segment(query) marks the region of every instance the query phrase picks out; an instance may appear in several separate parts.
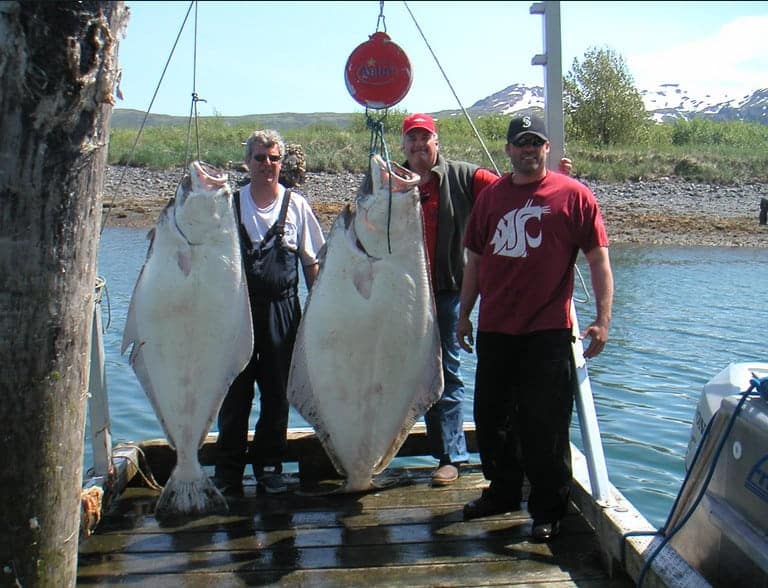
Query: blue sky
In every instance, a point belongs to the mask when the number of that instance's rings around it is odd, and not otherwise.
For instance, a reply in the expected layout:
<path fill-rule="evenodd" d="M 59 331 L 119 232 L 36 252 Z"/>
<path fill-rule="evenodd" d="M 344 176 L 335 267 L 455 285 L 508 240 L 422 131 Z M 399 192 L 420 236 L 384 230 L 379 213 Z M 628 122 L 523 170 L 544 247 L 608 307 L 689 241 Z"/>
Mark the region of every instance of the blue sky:
<path fill-rule="evenodd" d="M 160 88 L 150 112 L 158 114 L 189 115 L 192 89 L 206 102 L 197 103 L 199 115 L 239 115 L 284 112 L 358 112 L 363 110 L 347 93 L 343 70 L 351 52 L 377 30 L 380 1 L 316 2 L 197 2 L 197 54 L 194 50 L 195 12 L 194 6 L 161 84 L 161 75 L 191 2 L 185 1 L 163 2 L 127 2 L 131 15 L 119 51 L 122 99 L 115 106 L 146 111 L 158 84 Z M 623 56 L 639 90 L 665 83 L 677 82 L 695 94 L 711 93 L 736 98 L 768 85 L 768 2 L 590 2 L 562 1 L 561 12 L 563 71 L 568 73 L 575 57 L 580 60 L 589 47 L 608 47 Z M 387 33 L 407 54 L 413 70 L 411 90 L 397 108 L 412 112 L 458 108 L 458 104 L 427 46 L 428 42 L 464 107 L 513 83 L 543 85 L 543 67 L 530 65 L 533 55 L 543 52 L 542 17 L 529 12 L 532 2 L 409 2 L 384 2 L 383 9 Z"/>

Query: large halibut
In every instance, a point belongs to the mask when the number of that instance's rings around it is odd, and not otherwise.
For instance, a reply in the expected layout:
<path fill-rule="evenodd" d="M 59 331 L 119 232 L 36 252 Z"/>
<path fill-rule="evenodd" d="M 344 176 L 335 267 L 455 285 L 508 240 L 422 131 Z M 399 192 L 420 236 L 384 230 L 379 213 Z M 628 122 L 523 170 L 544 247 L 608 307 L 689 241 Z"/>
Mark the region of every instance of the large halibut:
<path fill-rule="evenodd" d="M 330 233 L 322 269 L 310 293 L 294 350 L 288 386 L 289 401 L 313 427 L 338 472 L 347 478 L 343 491 L 363 491 L 372 487 L 372 476 L 380 472 L 391 462 L 416 420 L 439 398 L 442 388 L 441 349 L 423 234 L 423 223 L 417 185 L 420 177 L 375 155 L 371 158 L 372 193 L 358 197 L 354 213 L 348 205 L 335 221 Z"/>
<path fill-rule="evenodd" d="M 148 254 L 134 288 L 122 342 L 122 353 L 132 344 L 129 361 L 177 455 L 177 463 L 157 502 L 155 515 L 200 514 L 227 510 L 227 502 L 199 465 L 197 453 L 232 382 L 249 361 L 253 347 L 252 321 L 231 193 L 226 174 L 195 160 L 153 229 Z"/>

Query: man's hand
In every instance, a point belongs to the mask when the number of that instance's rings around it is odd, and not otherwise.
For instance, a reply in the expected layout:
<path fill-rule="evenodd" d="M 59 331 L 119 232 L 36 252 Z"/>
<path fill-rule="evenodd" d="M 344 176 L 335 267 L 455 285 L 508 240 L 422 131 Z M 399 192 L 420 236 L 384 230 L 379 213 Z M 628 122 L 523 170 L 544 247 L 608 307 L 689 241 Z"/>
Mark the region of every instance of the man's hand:
<path fill-rule="evenodd" d="M 457 324 L 456 337 L 461 348 L 468 353 L 473 353 L 474 340 L 473 333 L 473 326 L 471 320 L 468 318 L 459 317 Z"/>
<path fill-rule="evenodd" d="M 583 340 L 588 337 L 590 338 L 590 342 L 583 354 L 585 358 L 591 358 L 600 354 L 603 350 L 608 339 L 608 327 L 597 323 L 593 321 L 581 334 L 579 338 Z"/>

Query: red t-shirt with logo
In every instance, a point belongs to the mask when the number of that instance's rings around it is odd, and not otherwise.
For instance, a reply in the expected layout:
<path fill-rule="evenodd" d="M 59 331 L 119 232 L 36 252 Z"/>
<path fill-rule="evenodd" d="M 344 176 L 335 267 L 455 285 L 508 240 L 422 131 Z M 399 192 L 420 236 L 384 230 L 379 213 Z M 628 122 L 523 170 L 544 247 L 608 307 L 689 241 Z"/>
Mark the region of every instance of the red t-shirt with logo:
<path fill-rule="evenodd" d="M 424 223 L 424 233 L 430 271 L 434 282 L 434 263 L 437 245 L 437 232 L 439 212 L 439 189 L 434 174 L 428 182 L 419 186 Z M 498 176 L 490 170 L 483 168 L 478 168 L 473 176 L 472 189 L 472 199 L 474 202 L 481 191 L 498 180 Z"/>
<path fill-rule="evenodd" d="M 481 256 L 478 271 L 480 295 L 478 330 L 510 334 L 523 334 L 547 329 L 571 328 L 570 301 L 573 290 L 574 264 L 579 250 L 587 252 L 598 246 L 608 247 L 608 238 L 596 199 L 589 188 L 568 176 L 550 171 L 542 180 L 524 185 L 514 185 L 509 173 L 480 194 L 473 207 L 465 234 L 465 247 Z"/>

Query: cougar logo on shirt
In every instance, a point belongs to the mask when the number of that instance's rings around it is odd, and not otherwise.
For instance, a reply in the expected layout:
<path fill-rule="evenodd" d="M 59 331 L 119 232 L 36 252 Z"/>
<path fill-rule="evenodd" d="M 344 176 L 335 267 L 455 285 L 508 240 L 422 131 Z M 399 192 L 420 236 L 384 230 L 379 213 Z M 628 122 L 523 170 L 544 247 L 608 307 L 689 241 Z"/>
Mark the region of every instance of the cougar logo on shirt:
<path fill-rule="evenodd" d="M 510 211 L 499 220 L 492 242 L 494 246 L 493 254 L 511 257 L 528 257 L 528 247 L 535 248 L 541 244 L 542 236 L 540 231 L 534 235 L 526 232 L 526 223 L 531 219 L 541 220 L 542 216 L 550 212 L 549 206 L 532 206 L 532 200 L 528 200 L 524 207 Z"/>

